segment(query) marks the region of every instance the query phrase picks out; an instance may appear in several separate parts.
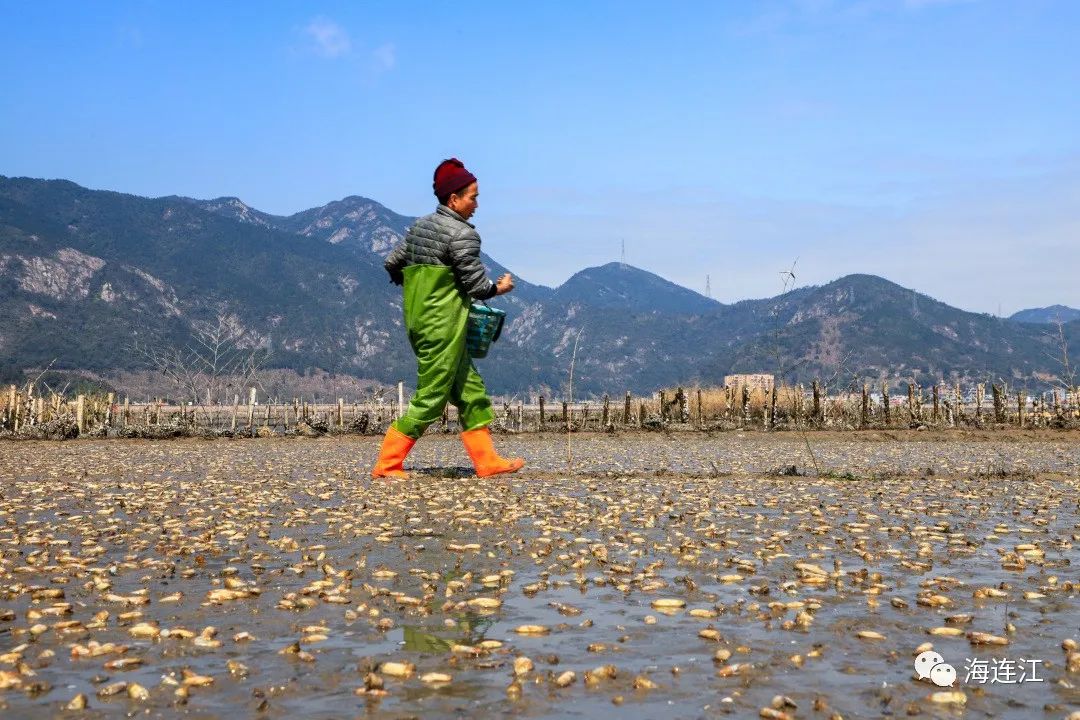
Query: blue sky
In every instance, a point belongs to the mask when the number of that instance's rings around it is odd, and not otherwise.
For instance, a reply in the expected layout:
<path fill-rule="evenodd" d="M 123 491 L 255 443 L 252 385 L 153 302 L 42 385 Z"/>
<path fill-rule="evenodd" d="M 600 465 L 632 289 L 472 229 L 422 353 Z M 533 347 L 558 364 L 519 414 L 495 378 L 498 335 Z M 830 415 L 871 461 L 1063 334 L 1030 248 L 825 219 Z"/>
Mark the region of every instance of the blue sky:
<path fill-rule="evenodd" d="M 708 273 L 714 297 L 724 301 L 773 295 L 781 289 L 780 271 L 797 259 L 797 283 L 823 283 L 850 272 L 873 272 L 966 309 L 995 313 L 1060 302 L 1080 307 L 1080 51 L 1075 50 L 1080 4 L 1066 0 L 781 0 L 690 2 L 413 3 L 409 2 L 0 2 L 0 174 L 67 178 L 88 186 L 146 195 L 235 196 L 264 211 L 287 214 L 352 194 L 368 196 L 405 215 L 429 212 L 431 170 L 442 157 L 459 156 L 481 179 L 481 206 L 475 218 L 488 252 L 527 280 L 556 285 L 581 268 L 617 259 L 624 239 L 629 262 L 701 291 Z"/>

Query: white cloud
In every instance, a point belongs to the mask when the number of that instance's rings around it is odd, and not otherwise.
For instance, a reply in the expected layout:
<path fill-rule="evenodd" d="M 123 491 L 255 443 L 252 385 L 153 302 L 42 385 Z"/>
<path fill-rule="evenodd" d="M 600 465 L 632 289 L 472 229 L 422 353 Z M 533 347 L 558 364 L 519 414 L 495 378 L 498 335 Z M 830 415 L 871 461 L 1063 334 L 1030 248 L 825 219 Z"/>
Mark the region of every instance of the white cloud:
<path fill-rule="evenodd" d="M 388 71 L 394 68 L 396 64 L 396 49 L 394 43 L 386 43 L 372 51 L 372 58 L 374 62 L 375 68 L 378 72 L 383 72 Z"/>
<path fill-rule="evenodd" d="M 329 19 L 321 16 L 312 20 L 304 29 L 304 34 L 312 41 L 312 49 L 318 54 L 327 58 L 336 58 L 349 53 L 351 49 L 351 41 L 347 32 L 343 27 Z"/>

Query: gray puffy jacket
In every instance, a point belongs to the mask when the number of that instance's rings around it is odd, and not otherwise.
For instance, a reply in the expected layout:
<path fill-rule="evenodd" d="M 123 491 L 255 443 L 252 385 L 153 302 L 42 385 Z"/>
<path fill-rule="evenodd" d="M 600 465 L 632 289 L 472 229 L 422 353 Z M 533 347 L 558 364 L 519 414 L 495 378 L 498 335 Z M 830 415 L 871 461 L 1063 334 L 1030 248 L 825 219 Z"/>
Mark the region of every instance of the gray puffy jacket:
<path fill-rule="evenodd" d="M 447 266 L 452 268 L 457 282 L 472 298 L 482 300 L 494 297 L 496 293 L 496 285 L 488 277 L 479 257 L 481 241 L 475 227 L 445 205 L 440 204 L 435 213 L 418 219 L 407 232 L 405 238 L 386 258 L 384 266 L 394 284 L 403 283 L 403 268 L 416 264 Z"/>

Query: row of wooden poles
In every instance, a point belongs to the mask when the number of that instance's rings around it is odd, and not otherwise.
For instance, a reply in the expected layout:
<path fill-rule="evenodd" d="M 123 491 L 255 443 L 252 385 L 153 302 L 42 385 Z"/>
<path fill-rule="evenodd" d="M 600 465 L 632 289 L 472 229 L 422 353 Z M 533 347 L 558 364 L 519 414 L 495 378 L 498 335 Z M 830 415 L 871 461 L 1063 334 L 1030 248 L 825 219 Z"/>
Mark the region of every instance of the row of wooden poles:
<path fill-rule="evenodd" d="M 497 418 L 504 429 L 516 431 L 607 429 L 614 427 L 655 427 L 675 424 L 699 428 L 722 427 L 813 427 L 843 429 L 916 426 L 955 427 L 963 425 L 1037 427 L 1080 419 L 1080 388 L 1049 393 L 1031 399 L 1024 390 L 1011 392 L 1005 385 L 991 384 L 989 398 L 982 383 L 965 395 L 959 385 L 907 386 L 906 397 L 892 398 L 888 384 L 882 384 L 879 395 L 871 394 L 870 385 L 864 384 L 860 392 L 830 393 L 827 387 L 814 380 L 811 386 L 757 387 L 742 385 L 721 388 L 662 391 L 651 397 L 634 397 L 628 390 L 618 401 L 606 394 L 599 399 L 571 403 L 539 396 L 537 404 L 514 401 L 496 402 Z M 398 417 L 406 409 L 403 387 L 399 384 L 397 402 L 352 402 L 320 403 L 293 397 L 291 403 L 257 398 L 256 388 L 250 388 L 246 405 L 234 394 L 233 404 L 172 404 L 160 399 L 149 402 L 117 401 L 114 393 L 68 397 L 53 393 L 46 397 L 10 385 L 0 416 L 3 428 L 13 431 L 43 425 L 63 416 L 72 419 L 81 435 L 89 429 L 174 426 L 196 429 L 256 430 L 260 427 L 287 430 L 318 423 L 340 429 L 375 430 Z M 458 419 L 455 408 L 448 406 L 441 421 L 444 428 Z"/>

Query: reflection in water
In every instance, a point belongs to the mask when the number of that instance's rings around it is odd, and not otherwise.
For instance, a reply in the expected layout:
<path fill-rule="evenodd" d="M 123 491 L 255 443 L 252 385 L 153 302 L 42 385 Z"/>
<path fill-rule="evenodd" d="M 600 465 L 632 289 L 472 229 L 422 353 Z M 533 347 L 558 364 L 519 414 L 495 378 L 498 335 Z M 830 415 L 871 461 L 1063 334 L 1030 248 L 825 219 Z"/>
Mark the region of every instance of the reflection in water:
<path fill-rule="evenodd" d="M 404 650 L 426 653 L 445 653 L 455 645 L 474 645 L 484 640 L 484 635 L 493 622 L 493 618 L 472 613 L 464 613 L 454 618 L 456 622 L 453 626 L 442 626 L 440 630 L 421 626 L 403 625 Z"/>

